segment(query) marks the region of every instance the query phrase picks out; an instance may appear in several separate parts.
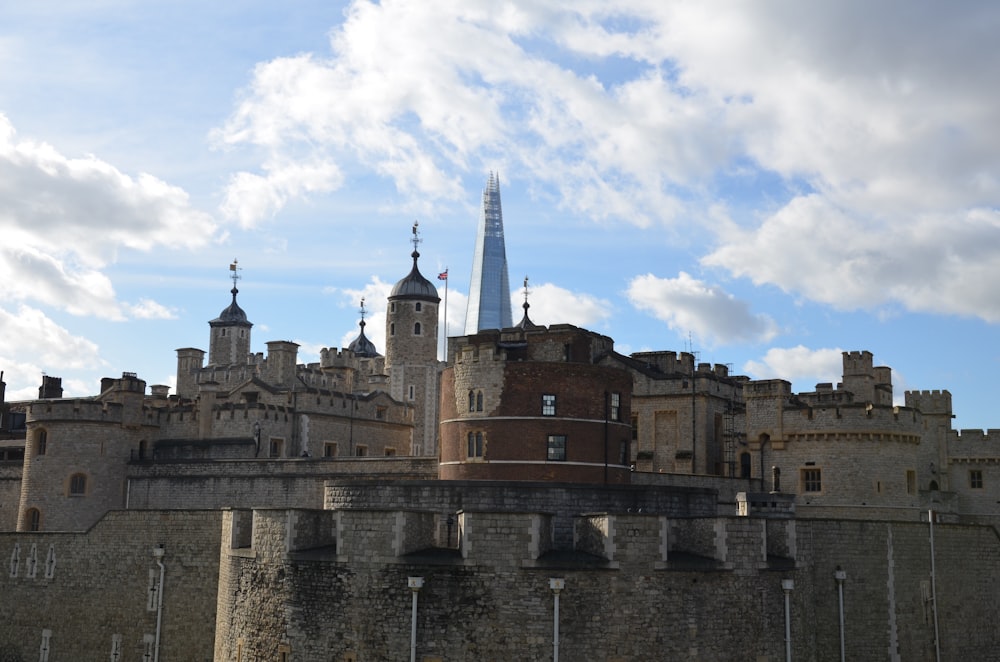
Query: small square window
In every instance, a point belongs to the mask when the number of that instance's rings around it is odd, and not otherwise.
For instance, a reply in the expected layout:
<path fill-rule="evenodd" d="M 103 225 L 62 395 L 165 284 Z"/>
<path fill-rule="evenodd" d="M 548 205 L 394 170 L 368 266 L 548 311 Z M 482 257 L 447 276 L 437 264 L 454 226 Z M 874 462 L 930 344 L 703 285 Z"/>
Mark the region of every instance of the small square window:
<path fill-rule="evenodd" d="M 275 458 L 282 457 L 283 453 L 283 439 L 277 438 L 271 438 L 269 444 L 269 457 Z"/>
<path fill-rule="evenodd" d="M 983 489 L 983 475 L 981 470 L 975 469 L 969 471 L 969 485 L 971 489 Z"/>
<path fill-rule="evenodd" d="M 337 453 L 337 444 L 334 442 L 325 442 L 323 448 L 323 457 L 336 457 Z"/>
<path fill-rule="evenodd" d="M 566 461 L 566 435 L 548 435 L 547 442 L 547 461 Z"/>
<path fill-rule="evenodd" d="M 396 449 L 391 447 L 388 447 L 384 449 L 384 455 L 387 457 L 392 457 L 396 456 Z"/>
<path fill-rule="evenodd" d="M 367 445 L 357 445 L 355 451 L 355 455 L 358 457 L 362 457 L 367 456 Z"/>
<path fill-rule="evenodd" d="M 817 493 L 822 491 L 821 469 L 816 468 L 802 469 L 802 486 L 804 492 Z"/>
<path fill-rule="evenodd" d="M 542 394 L 542 416 L 556 416 L 556 396 L 553 394 Z"/>

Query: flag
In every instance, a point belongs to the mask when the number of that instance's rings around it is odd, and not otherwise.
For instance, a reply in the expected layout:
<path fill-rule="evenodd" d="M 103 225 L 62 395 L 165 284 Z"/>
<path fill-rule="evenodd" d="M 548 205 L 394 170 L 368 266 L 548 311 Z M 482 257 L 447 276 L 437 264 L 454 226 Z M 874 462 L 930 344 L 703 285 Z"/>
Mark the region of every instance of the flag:
<path fill-rule="evenodd" d="M 437 280 L 447 280 L 448 278 L 448 270 L 446 270 L 438 274 L 437 278 L 439 279 Z"/>

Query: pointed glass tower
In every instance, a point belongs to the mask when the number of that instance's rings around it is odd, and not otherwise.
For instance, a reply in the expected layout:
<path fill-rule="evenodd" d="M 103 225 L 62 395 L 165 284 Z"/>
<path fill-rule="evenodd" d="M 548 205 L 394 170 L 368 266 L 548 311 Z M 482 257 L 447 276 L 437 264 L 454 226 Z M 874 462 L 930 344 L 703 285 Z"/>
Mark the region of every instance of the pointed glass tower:
<path fill-rule="evenodd" d="M 499 329 L 512 327 L 511 299 L 505 249 L 499 185 L 499 177 L 491 172 L 483 194 L 483 207 L 477 235 L 466 318 L 465 335 L 471 335 L 485 329 Z"/>

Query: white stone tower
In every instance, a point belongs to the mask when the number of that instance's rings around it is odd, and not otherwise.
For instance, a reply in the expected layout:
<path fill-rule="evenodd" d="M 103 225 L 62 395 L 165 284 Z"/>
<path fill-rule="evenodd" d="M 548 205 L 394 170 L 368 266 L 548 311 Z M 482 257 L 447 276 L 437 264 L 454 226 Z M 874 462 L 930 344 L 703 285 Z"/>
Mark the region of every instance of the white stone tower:
<path fill-rule="evenodd" d="M 414 408 L 414 435 L 412 449 L 414 455 L 435 455 L 437 451 L 437 387 L 440 367 L 437 357 L 438 312 L 440 300 L 435 286 L 422 276 L 418 268 L 418 223 L 413 223 L 413 265 L 410 274 L 395 284 L 388 299 L 388 309 L 386 319 L 386 336 L 385 369 L 389 379 L 390 394 L 394 399 L 412 404 Z"/>

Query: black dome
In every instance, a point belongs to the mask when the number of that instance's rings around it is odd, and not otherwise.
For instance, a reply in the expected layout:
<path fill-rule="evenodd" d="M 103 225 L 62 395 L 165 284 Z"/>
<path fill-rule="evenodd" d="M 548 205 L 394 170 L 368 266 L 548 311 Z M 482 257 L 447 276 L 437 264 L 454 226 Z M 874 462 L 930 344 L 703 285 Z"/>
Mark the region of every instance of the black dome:
<path fill-rule="evenodd" d="M 231 304 L 221 312 L 219 317 L 209 322 L 213 326 L 227 326 L 231 325 L 252 326 L 251 322 L 248 322 L 246 314 L 239 306 L 236 301 L 236 297 L 238 290 L 234 287 L 231 291 L 233 299 Z"/>
<path fill-rule="evenodd" d="M 414 251 L 412 254 L 413 260 L 413 266 L 410 273 L 404 278 L 395 284 L 390 294 L 390 298 L 399 297 L 412 298 L 416 298 L 438 302 L 440 301 L 436 287 L 429 281 L 421 275 L 417 266 L 418 252 Z"/>

